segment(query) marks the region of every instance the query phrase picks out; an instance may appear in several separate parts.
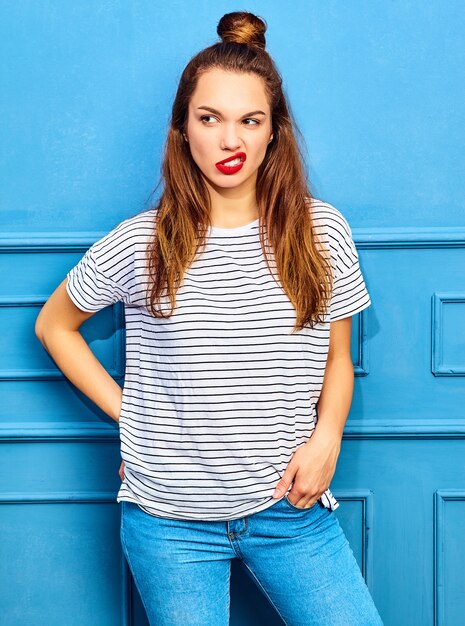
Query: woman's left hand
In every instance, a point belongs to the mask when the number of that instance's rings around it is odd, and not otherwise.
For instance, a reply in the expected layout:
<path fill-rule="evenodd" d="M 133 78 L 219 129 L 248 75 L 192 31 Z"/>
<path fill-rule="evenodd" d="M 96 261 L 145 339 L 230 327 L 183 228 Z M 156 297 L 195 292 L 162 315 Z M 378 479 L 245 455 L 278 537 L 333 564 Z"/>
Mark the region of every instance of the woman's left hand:
<path fill-rule="evenodd" d="M 294 482 L 292 489 L 288 495 L 290 502 L 300 508 L 310 508 L 329 487 L 334 474 L 341 445 L 341 439 L 324 430 L 320 431 L 316 428 L 307 442 L 296 449 L 281 479 L 277 485 L 273 497 L 280 498 L 285 494 L 290 485 Z"/>

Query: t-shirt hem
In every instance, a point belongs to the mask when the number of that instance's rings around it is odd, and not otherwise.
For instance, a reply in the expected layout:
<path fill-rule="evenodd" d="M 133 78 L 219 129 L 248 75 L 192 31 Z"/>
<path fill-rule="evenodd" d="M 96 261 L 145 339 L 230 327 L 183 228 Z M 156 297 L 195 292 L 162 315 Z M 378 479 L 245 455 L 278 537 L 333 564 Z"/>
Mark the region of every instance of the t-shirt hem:
<path fill-rule="evenodd" d="M 117 496 L 117 502 L 119 503 L 124 501 L 133 503 L 139 506 L 143 511 L 152 516 L 166 519 L 170 519 L 194 521 L 230 521 L 234 519 L 238 519 L 244 517 L 266 510 L 285 498 L 285 496 L 279 499 L 273 498 L 256 507 L 252 507 L 245 510 L 233 517 L 227 514 L 221 516 L 211 517 L 201 513 L 187 517 L 183 514 L 177 515 L 173 513 L 160 512 L 160 511 L 155 512 L 155 508 L 139 502 L 136 498 L 128 495 Z M 330 506 L 326 507 L 321 499 L 321 504 L 329 510 L 333 511 L 339 507 L 339 502 L 335 501 L 333 502 L 327 497 Z"/>
<path fill-rule="evenodd" d="M 275 504 L 280 500 L 273 498 L 257 507 L 253 507 L 242 512 L 233 517 L 227 514 L 220 516 L 211 517 L 201 513 L 194 515 L 187 516 L 184 514 L 177 515 L 173 513 L 169 514 L 169 513 L 159 511 L 155 512 L 155 508 L 150 507 L 140 502 L 136 498 L 126 495 L 122 496 L 117 496 L 117 503 L 124 501 L 131 502 L 138 505 L 142 510 L 151 515 L 167 519 L 171 519 L 195 521 L 228 521 L 251 515 L 267 509 Z"/>

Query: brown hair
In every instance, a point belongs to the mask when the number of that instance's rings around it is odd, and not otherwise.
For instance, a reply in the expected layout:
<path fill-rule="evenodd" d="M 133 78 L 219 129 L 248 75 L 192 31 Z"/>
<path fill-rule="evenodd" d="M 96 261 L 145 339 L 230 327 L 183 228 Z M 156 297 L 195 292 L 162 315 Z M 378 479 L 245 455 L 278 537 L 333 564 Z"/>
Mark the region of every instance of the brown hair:
<path fill-rule="evenodd" d="M 273 138 L 257 173 L 256 196 L 259 214 L 259 229 L 261 245 L 266 263 L 271 272 L 268 244 L 271 248 L 280 282 L 296 311 L 296 322 L 292 332 L 322 322 L 331 293 L 332 279 L 326 254 L 317 245 L 309 204 L 312 198 L 305 175 L 302 156 L 294 135 L 294 130 L 298 130 L 291 116 L 282 88 L 282 79 L 265 47 L 266 21 L 248 12 L 233 12 L 223 16 L 216 29 L 222 41 L 204 49 L 191 59 L 183 71 L 173 105 L 170 125 L 165 145 L 162 172 L 164 189 L 156 208 L 156 227 L 148 247 L 149 297 L 149 310 L 157 317 L 170 317 L 176 304 L 176 294 L 185 272 L 205 245 L 207 228 L 211 225 L 209 193 L 198 167 L 192 158 L 183 134 L 187 119 L 189 102 L 201 74 L 213 68 L 242 73 L 253 73 L 263 79 L 272 117 Z M 171 306 L 169 311 L 162 311 L 160 300 L 165 294 Z"/>

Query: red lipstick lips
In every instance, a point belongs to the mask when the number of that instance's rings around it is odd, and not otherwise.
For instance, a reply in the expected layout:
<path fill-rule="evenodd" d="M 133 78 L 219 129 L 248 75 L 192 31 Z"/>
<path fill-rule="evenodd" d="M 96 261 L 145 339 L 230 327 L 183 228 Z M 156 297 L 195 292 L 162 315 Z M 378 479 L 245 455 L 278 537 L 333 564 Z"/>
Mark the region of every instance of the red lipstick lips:
<path fill-rule="evenodd" d="M 233 174 L 239 171 L 242 167 L 246 159 L 246 154 L 243 152 L 239 152 L 215 164 L 219 171 L 225 174 Z M 238 159 L 241 161 L 234 165 L 230 165 L 229 163 Z"/>

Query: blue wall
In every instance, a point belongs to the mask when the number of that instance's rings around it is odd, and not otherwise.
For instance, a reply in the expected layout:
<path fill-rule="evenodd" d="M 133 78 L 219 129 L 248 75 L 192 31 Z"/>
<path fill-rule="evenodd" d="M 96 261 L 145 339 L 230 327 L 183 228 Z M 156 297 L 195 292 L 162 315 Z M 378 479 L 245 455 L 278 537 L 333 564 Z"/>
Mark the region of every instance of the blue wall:
<path fill-rule="evenodd" d="M 228 2 L 168 2 L 87 0 L 78 2 L 20 0 L 0 3 L 0 162 L 0 325 L 0 453 L 0 529 L 2 540 L 0 575 L 10 583 L 1 587 L 0 602 L 5 626 L 146 624 L 146 619 L 119 547 L 117 504 L 119 445 L 115 424 L 63 377 L 36 339 L 33 328 L 40 307 L 89 245 L 121 220 L 147 207 L 160 174 L 160 159 L 177 82 L 187 61 L 200 49 L 216 41 L 216 24 L 225 12 L 247 9 L 266 18 L 268 48 L 282 73 L 291 108 L 307 144 L 306 158 L 313 194 L 339 207 L 351 224 L 373 305 L 354 320 L 353 357 L 356 373 L 355 394 L 331 491 L 342 504 L 336 513 L 347 534 L 386 626 L 460 626 L 465 612 L 465 600 L 459 582 L 465 555 L 465 469 L 464 465 L 465 403 L 465 158 L 464 1 L 350 1 L 249 2 L 246 6 Z M 124 361 L 124 319 L 119 306 L 96 314 L 81 330 L 110 373 L 123 385 Z M 250 625 L 281 623 L 259 592 L 234 567 L 232 585 L 232 624 Z"/>
<path fill-rule="evenodd" d="M 22 0 L 1 5 L 0 38 L 2 61 L 1 139 L 2 149 L 2 227 L 14 230 L 105 230 L 110 224 L 142 206 L 158 178 L 161 151 L 177 82 L 188 59 L 200 49 L 216 41 L 216 25 L 223 12 L 245 8 L 264 16 L 268 24 L 268 47 L 283 75 L 292 108 L 307 142 L 310 174 L 317 194 L 345 211 L 354 226 L 465 226 L 465 117 L 464 44 L 465 5 L 461 0 L 352 2 L 295 1 L 287 8 L 280 2 L 250 2 L 244 8 L 230 2 L 201 2 L 98 1 L 74 2 Z"/>

